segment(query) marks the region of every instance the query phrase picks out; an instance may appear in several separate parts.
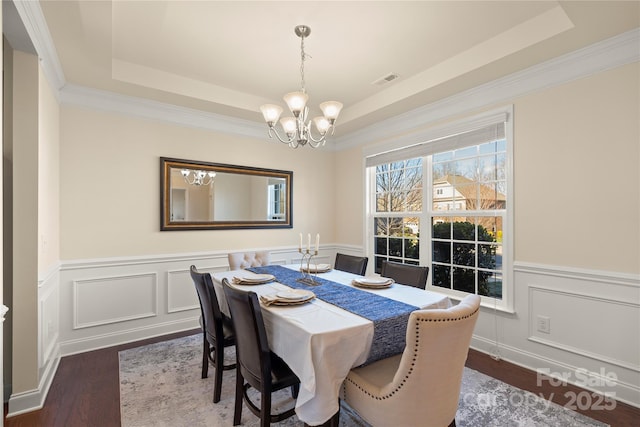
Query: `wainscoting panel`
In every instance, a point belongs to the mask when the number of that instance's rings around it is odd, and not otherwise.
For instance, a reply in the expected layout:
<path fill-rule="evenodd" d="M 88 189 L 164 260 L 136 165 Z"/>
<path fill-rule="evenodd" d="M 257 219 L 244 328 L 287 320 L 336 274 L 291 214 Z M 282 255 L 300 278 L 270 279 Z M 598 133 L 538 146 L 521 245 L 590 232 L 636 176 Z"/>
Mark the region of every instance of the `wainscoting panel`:
<path fill-rule="evenodd" d="M 158 309 L 157 296 L 158 292 L 157 273 L 146 273 L 78 280 L 73 282 L 74 294 L 74 329 L 85 328 L 149 317 L 156 316 Z"/>
<path fill-rule="evenodd" d="M 529 311 L 530 340 L 633 370 L 640 371 L 640 361 L 637 356 L 640 355 L 640 339 L 620 339 L 624 335 L 625 325 L 637 325 L 639 320 L 640 302 L 623 301 L 534 286 L 529 286 Z M 541 332 L 537 324 L 540 318 L 549 320 L 549 332 Z M 616 331 L 620 333 L 610 333 L 605 331 Z"/>
<path fill-rule="evenodd" d="M 190 276 L 190 270 L 180 269 L 182 270 L 176 270 L 168 271 L 167 276 L 167 312 L 171 313 L 195 309 L 199 309 L 199 302 L 193 282 Z"/>
<path fill-rule="evenodd" d="M 196 292 L 189 273 L 190 265 L 196 265 L 199 271 L 210 273 L 228 271 L 228 251 L 216 251 L 208 253 L 202 253 L 130 257 L 69 261 L 62 264 L 60 268 L 59 354 L 63 356 L 180 331 L 199 328 L 200 310 Z M 272 264 L 287 265 L 300 263 L 300 255 L 296 248 L 290 247 L 274 248 L 247 248 L 247 250 L 270 250 Z M 360 254 L 359 250 L 350 246 L 340 247 L 325 247 L 320 247 L 320 253 L 313 261 L 319 263 L 333 263 L 336 250 L 348 253 Z"/>
<path fill-rule="evenodd" d="M 569 376 L 569 382 L 576 383 L 576 372 L 583 372 L 593 381 L 603 380 L 603 374 L 616 374 L 615 386 L 605 389 L 594 382 L 585 387 L 595 391 L 613 393 L 616 399 L 640 407 L 640 378 L 637 359 L 640 336 L 640 278 L 634 275 L 587 271 L 561 267 L 518 263 L 514 268 L 515 292 L 515 313 L 507 313 L 484 306 L 473 335 L 472 347 L 536 371 L 540 369 Z M 44 346 L 49 353 L 54 335 L 58 341 L 58 354 L 63 356 L 179 331 L 197 328 L 200 312 L 196 294 L 188 272 L 193 263 L 202 272 L 228 271 L 227 250 L 209 253 L 183 254 L 66 262 L 61 265 L 59 273 L 59 334 L 46 336 L 47 322 L 43 321 L 41 333 Z M 363 248 L 347 245 L 322 246 L 312 262 L 333 264 L 336 252 L 361 256 Z M 271 250 L 272 264 L 299 265 L 301 257 L 296 247 L 256 248 L 250 250 Z M 48 302 L 56 299 L 55 293 L 47 294 L 43 288 L 40 308 L 47 318 L 54 316 L 55 310 Z M 550 317 L 550 334 L 541 333 L 537 328 L 537 316 Z"/>
<path fill-rule="evenodd" d="M 474 333 L 472 347 L 491 355 L 544 374 L 599 393 L 606 393 L 620 401 L 640 407 L 640 293 L 640 275 L 524 263 L 516 263 L 514 267 L 515 313 L 505 313 L 483 305 Z"/>

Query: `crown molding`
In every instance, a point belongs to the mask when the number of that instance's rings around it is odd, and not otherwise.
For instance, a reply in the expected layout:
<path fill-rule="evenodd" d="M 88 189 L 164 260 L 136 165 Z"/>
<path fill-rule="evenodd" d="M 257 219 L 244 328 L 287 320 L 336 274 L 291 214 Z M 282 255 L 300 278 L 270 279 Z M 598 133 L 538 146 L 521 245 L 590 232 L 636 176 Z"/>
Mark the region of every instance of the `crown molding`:
<path fill-rule="evenodd" d="M 493 81 L 380 122 L 357 131 L 333 138 L 324 148 L 331 150 L 341 150 L 363 145 L 370 142 L 413 132 L 418 128 L 444 118 L 473 111 L 484 107 L 511 100 L 529 93 L 546 89 L 631 63 L 640 61 L 640 27 L 630 31 Z M 163 121 L 193 127 L 265 140 L 265 129 L 263 124 L 148 100 L 67 84 L 53 43 L 38 1 L 14 1 L 16 7 L 42 63 L 45 75 L 54 88 L 59 102 Z"/>
<path fill-rule="evenodd" d="M 635 62 L 640 61 L 640 27 L 619 35 L 493 81 L 380 122 L 363 129 L 334 138 L 335 148 L 339 150 L 360 146 L 375 140 L 380 140 L 404 133 L 409 133 L 432 122 L 492 105 L 512 100 L 517 97 L 549 88 Z"/>
<path fill-rule="evenodd" d="M 51 37 L 47 24 L 38 1 L 15 1 L 13 2 L 26 30 L 37 53 L 46 78 L 54 88 L 54 94 L 58 97 L 58 91 L 65 85 L 66 81 L 62 67 L 59 61 L 56 49 Z"/>
<path fill-rule="evenodd" d="M 67 83 L 53 42 L 40 5 L 38 1 L 14 1 L 18 13 L 37 53 L 45 76 L 51 85 L 58 102 L 62 104 L 81 106 L 99 110 L 124 114 L 172 123 L 184 126 L 210 130 L 239 136 L 255 138 L 265 140 L 265 125 L 254 122 L 155 101 L 104 91 Z"/>
<path fill-rule="evenodd" d="M 87 107 L 94 109 L 139 117 L 171 123 L 189 127 L 197 128 L 246 137 L 265 139 L 266 129 L 265 125 L 250 121 L 178 106 L 171 104 L 94 89 L 76 85 L 67 84 L 60 91 L 59 98 L 60 104 Z"/>

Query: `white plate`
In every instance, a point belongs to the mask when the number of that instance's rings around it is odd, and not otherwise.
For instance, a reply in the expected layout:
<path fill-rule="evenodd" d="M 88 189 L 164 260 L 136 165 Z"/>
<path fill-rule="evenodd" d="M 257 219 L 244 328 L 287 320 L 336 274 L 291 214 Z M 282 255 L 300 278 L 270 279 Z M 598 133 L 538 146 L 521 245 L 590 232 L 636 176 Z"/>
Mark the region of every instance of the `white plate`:
<path fill-rule="evenodd" d="M 392 279 L 381 277 L 373 276 L 375 277 L 366 277 L 358 279 L 355 280 L 359 282 L 359 283 L 367 285 L 381 285 L 389 283 Z"/>
<path fill-rule="evenodd" d="M 293 301 L 305 300 L 313 297 L 316 295 L 312 291 L 301 289 L 292 289 L 294 290 L 280 291 L 276 294 L 278 298 Z"/>
<path fill-rule="evenodd" d="M 370 284 L 365 284 L 355 281 L 353 281 L 353 285 L 360 288 L 373 289 L 384 289 L 392 287 L 392 283 L 390 282 L 383 284 L 378 284 L 374 285 Z"/>

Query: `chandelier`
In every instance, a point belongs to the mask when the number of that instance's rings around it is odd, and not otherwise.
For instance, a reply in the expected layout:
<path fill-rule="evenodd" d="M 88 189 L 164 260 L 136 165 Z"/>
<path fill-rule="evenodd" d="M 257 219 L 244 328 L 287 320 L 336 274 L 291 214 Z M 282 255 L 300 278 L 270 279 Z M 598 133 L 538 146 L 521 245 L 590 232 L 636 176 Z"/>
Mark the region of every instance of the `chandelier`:
<path fill-rule="evenodd" d="M 213 179 L 216 175 L 216 173 L 212 171 L 196 170 L 182 169 L 181 173 L 186 183 L 190 185 L 203 186 L 209 185 L 213 183 Z"/>
<path fill-rule="evenodd" d="M 282 138 L 275 127 L 278 120 L 283 110 L 280 106 L 272 104 L 261 105 L 260 109 L 269 128 L 268 134 L 271 139 L 275 135 L 282 142 L 293 148 L 297 148 L 308 144 L 314 148 L 324 145 L 326 137 L 330 131 L 332 136 L 335 130 L 334 124 L 344 104 L 334 101 L 324 102 L 320 104 L 323 116 L 314 117 L 313 122 L 319 134 L 317 138 L 313 136 L 311 129 L 311 120 L 307 121 L 308 109 L 306 105 L 308 98 L 305 88 L 304 63 L 307 57 L 304 50 L 304 39 L 310 35 L 310 28 L 304 25 L 299 25 L 294 28 L 295 33 L 301 40 L 301 91 L 287 93 L 283 98 L 294 117 L 284 117 L 279 121 L 287 138 Z"/>

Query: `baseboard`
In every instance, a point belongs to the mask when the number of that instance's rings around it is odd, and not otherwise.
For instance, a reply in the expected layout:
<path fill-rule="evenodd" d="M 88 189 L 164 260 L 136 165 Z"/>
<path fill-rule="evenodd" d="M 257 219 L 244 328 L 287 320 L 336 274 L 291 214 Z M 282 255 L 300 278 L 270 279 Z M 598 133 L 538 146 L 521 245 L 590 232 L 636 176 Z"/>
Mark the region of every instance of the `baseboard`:
<path fill-rule="evenodd" d="M 568 373 L 572 374 L 562 380 L 570 384 L 592 392 L 609 395 L 611 392 L 600 387 L 590 385 L 606 384 L 608 379 L 595 372 L 584 373 L 594 380 L 592 381 L 576 381 L 576 378 L 584 378 L 573 375 L 578 371 L 583 371 L 582 367 L 574 366 L 548 358 L 510 346 L 480 337 L 474 335 L 470 347 L 474 350 L 488 355 L 493 358 L 498 358 L 514 365 L 530 370 L 533 374 L 537 374 L 538 370 L 542 367 L 552 373 Z M 640 402 L 637 397 L 640 396 L 640 386 L 637 384 L 633 384 L 617 381 L 614 393 L 611 397 L 618 401 L 640 409 Z"/>
<path fill-rule="evenodd" d="M 37 389 L 20 393 L 12 394 L 9 399 L 7 417 L 11 417 L 43 408 L 50 387 L 58 367 L 60 361 L 59 350 L 57 356 L 51 359 L 50 363 L 46 366 Z"/>
<path fill-rule="evenodd" d="M 66 356 L 85 352 L 127 343 L 183 331 L 192 329 L 199 328 L 198 315 L 190 318 L 177 321 L 158 324 L 106 334 L 98 335 L 61 342 L 60 343 L 60 352 L 61 356 Z"/>

